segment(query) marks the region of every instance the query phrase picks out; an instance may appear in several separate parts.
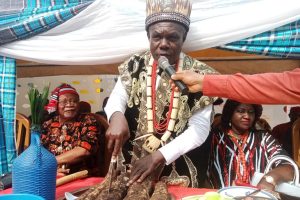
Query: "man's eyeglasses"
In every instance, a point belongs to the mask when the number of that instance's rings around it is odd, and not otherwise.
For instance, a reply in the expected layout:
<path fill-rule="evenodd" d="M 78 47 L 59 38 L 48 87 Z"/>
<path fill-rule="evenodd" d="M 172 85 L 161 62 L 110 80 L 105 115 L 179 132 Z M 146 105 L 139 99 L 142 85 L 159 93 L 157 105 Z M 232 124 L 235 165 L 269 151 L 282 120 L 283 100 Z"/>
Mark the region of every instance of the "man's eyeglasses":
<path fill-rule="evenodd" d="M 79 103 L 79 100 L 75 99 L 63 99 L 65 100 L 61 100 L 57 103 L 59 103 L 59 105 L 64 106 L 68 104 L 70 105 L 74 105 Z"/>

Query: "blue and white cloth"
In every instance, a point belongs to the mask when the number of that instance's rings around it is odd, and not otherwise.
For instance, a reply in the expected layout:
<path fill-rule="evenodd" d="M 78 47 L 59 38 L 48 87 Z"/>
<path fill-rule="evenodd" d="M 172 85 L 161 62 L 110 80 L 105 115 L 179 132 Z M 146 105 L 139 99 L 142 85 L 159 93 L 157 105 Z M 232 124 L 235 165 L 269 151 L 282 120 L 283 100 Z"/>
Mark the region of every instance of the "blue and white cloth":
<path fill-rule="evenodd" d="M 16 156 L 16 152 L 14 136 L 15 125 L 15 113 L 16 105 L 15 107 L 16 97 L 16 66 L 15 59 L 8 58 L 0 56 L 0 116 L 0 172 L 1 174 L 9 172 L 11 168 L 13 160 Z"/>
<path fill-rule="evenodd" d="M 69 1 L 56 1 L 26 0 L 26 7 L 22 9 L 15 13 L 7 14 L 0 14 L 0 45 L 2 45 L 13 41 L 25 39 L 41 33 L 51 29 L 63 23 L 71 18 L 76 15 L 88 6 L 93 0 L 87 0 L 83 1 L 77 0 Z M 9 4 L 12 0 L 1 3 Z M 6 5 L 1 5 L 4 7 Z"/>
<path fill-rule="evenodd" d="M 278 57 L 285 58 L 295 58 L 300 59 L 300 20 L 285 25 L 280 27 L 257 35 L 241 40 L 224 45 L 220 47 L 222 49 L 236 51 L 261 55 Z"/>

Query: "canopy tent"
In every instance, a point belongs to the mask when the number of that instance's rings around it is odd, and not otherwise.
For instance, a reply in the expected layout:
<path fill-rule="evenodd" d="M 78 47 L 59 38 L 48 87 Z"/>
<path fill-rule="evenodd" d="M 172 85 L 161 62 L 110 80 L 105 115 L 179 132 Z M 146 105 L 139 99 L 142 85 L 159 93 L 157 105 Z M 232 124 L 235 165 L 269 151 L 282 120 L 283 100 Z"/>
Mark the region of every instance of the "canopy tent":
<path fill-rule="evenodd" d="M 122 61 L 134 53 L 143 51 L 147 49 L 148 43 L 144 28 L 145 12 L 145 0 L 133 0 L 129 1 L 117 0 L 97 0 L 74 17 L 60 25 L 48 31 L 31 38 L 2 45 L 0 49 L 0 55 L 26 60 L 36 61 L 40 63 L 59 64 L 87 65 L 117 63 Z M 261 49 L 266 49 L 269 45 L 274 46 L 280 44 L 286 45 L 288 40 L 293 50 L 299 53 L 299 44 L 295 43 L 299 37 L 299 26 L 297 22 L 300 18 L 300 3 L 296 0 L 277 1 L 271 0 L 194 0 L 191 18 L 191 25 L 187 40 L 184 47 L 184 51 L 193 51 L 223 45 L 249 37 L 252 37 L 245 43 L 250 46 L 252 43 Z M 30 21 L 39 20 L 38 15 L 26 23 L 30 25 Z M 280 56 L 286 57 L 289 52 L 283 51 L 283 54 L 277 54 Z M 262 35 L 258 35 L 257 40 L 253 36 L 270 30 Z M 245 49 L 246 44 L 237 44 L 244 47 L 238 49 Z M 274 29 L 284 25 L 285 29 Z M 33 27 L 30 32 L 34 34 Z M 228 47 L 233 49 L 232 44 Z M 262 50 L 261 54 L 267 53 Z M 280 49 L 275 49 L 276 53 Z M 54 1 L 47 0 L 49 3 Z M 255 40 L 259 43 L 253 43 Z M 58 5 L 59 1 L 55 1 Z M 282 31 L 276 35 L 278 31 Z M 279 42 L 273 43 L 278 40 Z"/>
<path fill-rule="evenodd" d="M 5 56 L 0 63 L 3 77 L 13 77 L 10 83 L 15 85 L 15 61 L 7 57 L 44 63 L 55 64 L 89 65 L 119 63 L 134 53 L 140 52 L 147 49 L 148 43 L 144 28 L 145 10 L 145 0 L 132 0 L 128 1 L 118 0 L 87 0 L 83 1 L 75 0 L 62 1 L 40 0 L 22 0 L 23 4 L 12 4 L 21 0 L 7 0 L 0 3 L 0 55 Z M 271 0 L 194 0 L 191 18 L 191 25 L 187 40 L 184 47 L 184 51 L 191 51 L 215 47 L 274 56 L 299 58 L 300 49 L 299 35 L 300 3 L 296 0 L 275 1 Z M 7 84 L 2 79 L 0 113 L 3 117 L 0 132 L 1 173 L 9 171 L 12 161 L 16 157 L 13 139 L 13 130 L 10 125 L 14 123 L 15 103 L 15 87 L 7 89 Z M 2 101 L 7 98 L 11 99 L 9 103 Z M 10 5 L 17 5 L 13 10 Z M 4 70 L 9 68 L 9 74 Z M 11 12 L 5 10 L 10 7 Z"/>

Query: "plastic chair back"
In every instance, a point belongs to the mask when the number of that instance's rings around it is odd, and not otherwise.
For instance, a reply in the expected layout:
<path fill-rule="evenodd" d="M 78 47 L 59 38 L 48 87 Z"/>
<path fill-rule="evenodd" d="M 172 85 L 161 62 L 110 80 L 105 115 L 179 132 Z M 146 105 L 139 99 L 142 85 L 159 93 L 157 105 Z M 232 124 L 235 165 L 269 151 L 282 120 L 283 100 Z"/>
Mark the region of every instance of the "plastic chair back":
<path fill-rule="evenodd" d="M 15 140 L 17 153 L 18 155 L 21 153 L 29 146 L 30 142 L 30 122 L 28 118 L 25 115 L 18 113 L 16 115 L 16 127 L 15 136 L 16 142 Z"/>

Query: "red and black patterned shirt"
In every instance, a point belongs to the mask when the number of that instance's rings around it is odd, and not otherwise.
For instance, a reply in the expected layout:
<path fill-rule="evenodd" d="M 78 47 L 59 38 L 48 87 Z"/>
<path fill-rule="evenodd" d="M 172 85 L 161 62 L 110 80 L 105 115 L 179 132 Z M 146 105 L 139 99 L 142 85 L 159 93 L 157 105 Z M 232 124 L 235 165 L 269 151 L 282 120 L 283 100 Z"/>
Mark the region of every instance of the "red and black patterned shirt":
<path fill-rule="evenodd" d="M 46 148 L 56 156 L 61 154 L 74 148 L 78 146 L 84 148 L 90 152 L 95 153 L 98 147 L 98 139 L 97 134 L 99 134 L 100 126 L 97 121 L 93 115 L 85 114 L 79 114 L 76 119 L 72 122 L 59 123 L 59 117 L 55 116 L 49 120 L 43 123 L 42 127 L 42 131 L 41 140 L 45 148 Z"/>
<path fill-rule="evenodd" d="M 237 172 L 235 166 L 242 164 L 238 162 L 238 149 L 236 145 L 232 140 L 230 136 L 219 129 L 216 129 L 212 131 L 211 149 L 207 175 L 212 187 L 217 188 L 232 186 L 237 179 Z M 243 151 L 245 156 L 246 164 L 246 168 L 245 170 L 249 178 L 248 182 L 250 182 L 255 172 L 263 173 L 267 165 L 268 161 L 272 158 L 277 155 L 287 155 L 286 151 L 285 151 L 273 136 L 267 133 L 257 132 L 250 131 L 249 136 L 248 135 L 246 143 L 243 147 Z M 275 162 L 276 166 L 285 162 L 284 161 Z"/>

